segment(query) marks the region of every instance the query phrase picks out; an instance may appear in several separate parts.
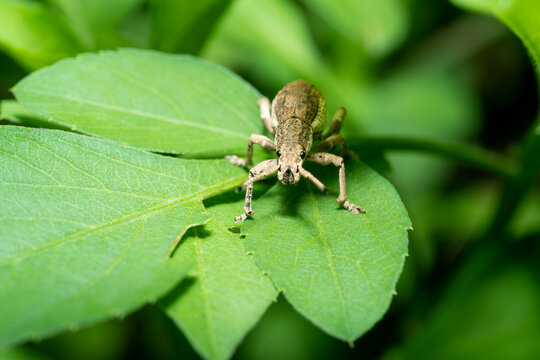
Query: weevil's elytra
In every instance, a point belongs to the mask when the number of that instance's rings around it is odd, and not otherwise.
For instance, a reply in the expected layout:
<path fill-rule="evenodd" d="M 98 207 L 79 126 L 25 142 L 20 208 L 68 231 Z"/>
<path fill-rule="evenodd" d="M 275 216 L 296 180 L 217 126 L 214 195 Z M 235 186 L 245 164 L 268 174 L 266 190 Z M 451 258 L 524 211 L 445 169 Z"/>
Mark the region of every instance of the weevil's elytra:
<path fill-rule="evenodd" d="M 232 155 L 227 157 L 232 164 L 240 166 L 251 165 L 253 142 L 268 150 L 276 151 L 277 159 L 266 160 L 258 164 L 250 170 L 248 180 L 241 186 L 237 188 L 237 193 L 247 187 L 243 214 L 234 218 L 236 222 L 245 220 L 247 216 L 254 213 L 251 206 L 253 183 L 277 171 L 278 180 L 285 184 L 296 184 L 301 177 L 309 178 L 325 195 L 329 192 L 321 181 L 302 167 L 303 160 L 311 161 L 324 165 L 333 165 L 339 168 L 339 176 L 340 192 L 337 201 L 343 204 L 346 209 L 355 214 L 367 211 L 347 201 L 345 178 L 345 170 L 343 158 L 330 153 L 322 152 L 314 154 L 309 154 L 313 150 L 318 151 L 331 149 L 337 145 L 341 145 L 342 155 L 350 154 L 346 146 L 345 139 L 339 133 L 346 111 L 342 106 L 338 109 L 333 118 L 327 133 L 323 135 L 326 119 L 326 101 L 320 92 L 311 84 L 303 80 L 297 80 L 288 84 L 279 91 L 272 102 L 271 109 L 269 99 L 261 98 L 258 103 L 260 108 L 261 118 L 265 126 L 271 134 L 275 135 L 274 141 L 262 135 L 252 134 L 248 142 L 247 154 L 245 159 Z M 313 142 L 322 140 L 319 144 L 312 149 Z"/>

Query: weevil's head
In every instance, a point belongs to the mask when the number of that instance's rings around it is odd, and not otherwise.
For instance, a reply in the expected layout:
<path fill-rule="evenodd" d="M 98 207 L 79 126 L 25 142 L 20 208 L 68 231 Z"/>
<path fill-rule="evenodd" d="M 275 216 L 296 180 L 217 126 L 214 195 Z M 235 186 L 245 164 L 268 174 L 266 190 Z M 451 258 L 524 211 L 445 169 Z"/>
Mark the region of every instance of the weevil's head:
<path fill-rule="evenodd" d="M 276 153 L 278 157 L 278 162 L 279 166 L 277 172 L 278 180 L 287 185 L 290 184 L 296 184 L 300 178 L 300 170 L 303 160 L 306 156 L 306 150 L 299 144 L 282 144 Z"/>

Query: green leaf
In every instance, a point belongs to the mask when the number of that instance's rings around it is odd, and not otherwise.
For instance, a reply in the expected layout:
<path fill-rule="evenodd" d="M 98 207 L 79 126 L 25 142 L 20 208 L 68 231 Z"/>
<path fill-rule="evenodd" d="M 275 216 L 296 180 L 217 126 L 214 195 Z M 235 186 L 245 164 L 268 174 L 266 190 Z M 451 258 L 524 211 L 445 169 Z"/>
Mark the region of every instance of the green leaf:
<path fill-rule="evenodd" d="M 540 2 L 536 0 L 506 0 L 502 1 L 498 0 L 450 0 L 456 5 L 475 11 L 479 11 L 497 16 L 505 24 L 522 40 L 527 48 L 531 53 L 536 63 L 537 70 L 540 71 L 540 18 L 538 15 L 540 12 Z"/>
<path fill-rule="evenodd" d="M 229 358 L 240 341 L 259 319 L 268 306 L 275 298 L 277 293 L 268 278 L 262 275 L 251 256 L 246 253 L 243 242 L 238 233 L 238 228 L 230 228 L 232 215 L 243 207 L 243 195 L 232 192 L 209 200 L 205 204 L 214 203 L 207 211 L 215 217 L 203 228 L 195 228 L 190 231 L 176 253 L 177 258 L 186 260 L 195 259 L 195 266 L 192 274 L 194 278 L 175 291 L 171 292 L 162 302 L 168 314 L 181 328 L 195 348 L 206 359 L 224 359 Z"/>
<path fill-rule="evenodd" d="M 0 128 L 0 274 L 0 344 L 11 344 L 31 338 L 38 338 L 69 328 L 75 328 L 113 316 L 120 316 L 162 295 L 176 284 L 192 264 L 189 259 L 169 258 L 167 253 L 175 239 L 179 240 L 187 228 L 207 221 L 201 201 L 204 197 L 236 185 L 245 178 L 245 171 L 228 164 L 225 160 L 183 160 L 160 156 L 67 132 L 4 126 Z"/>
<path fill-rule="evenodd" d="M 33 1 L 19 0 L 0 0 L 0 48 L 15 59 L 19 63 L 27 69 L 32 70 L 48 65 L 62 58 L 74 55 L 80 50 L 80 46 L 69 29 L 59 16 L 42 4 Z"/>
<path fill-rule="evenodd" d="M 84 0 L 48 0 L 58 7 L 66 16 L 73 29 L 87 49 L 92 50 L 102 49 L 115 46 L 115 36 L 112 35 L 121 22 L 131 12 L 141 3 L 141 0 L 94 0 L 90 1 Z"/>
<path fill-rule="evenodd" d="M 206 39 L 215 26 L 218 20 L 231 2 L 231 0 L 200 0 L 196 2 L 185 0 L 151 0 L 150 5 L 152 22 L 150 47 L 167 52 L 189 53 L 196 54 L 204 44 Z"/>
<path fill-rule="evenodd" d="M 98 54 L 85 54 L 75 59 L 68 59 L 30 75 L 17 84 L 14 90 L 15 96 L 27 109 L 61 124 L 70 126 L 82 132 L 110 138 L 123 143 L 154 151 L 187 154 L 226 154 L 234 152 L 244 152 L 250 134 L 260 132 L 262 127 L 256 102 L 260 95 L 252 87 L 235 75 L 221 67 L 189 56 L 169 55 L 152 51 L 127 49 L 117 52 L 106 52 Z"/>
<path fill-rule="evenodd" d="M 365 0 L 336 0 L 332 1 L 320 0 L 304 0 L 305 5 L 309 7 L 344 36 L 360 46 L 370 55 L 374 57 L 385 56 L 397 47 L 405 38 L 408 28 L 408 18 L 404 2 L 397 0 L 381 0 L 377 1 Z"/>
<path fill-rule="evenodd" d="M 390 183 L 365 165 L 358 163 L 347 164 L 347 194 L 350 201 L 367 209 L 367 214 L 352 215 L 336 202 L 334 197 L 338 191 L 338 170 L 334 168 L 314 168 L 312 173 L 320 178 L 332 192 L 334 196 L 325 196 L 315 187 L 305 181 L 295 187 L 286 187 L 278 184 L 254 203 L 254 218 L 245 222 L 246 246 L 253 254 L 255 260 L 298 311 L 329 334 L 344 340 L 352 341 L 372 327 L 382 316 L 389 306 L 397 280 L 402 269 L 407 249 L 407 231 L 411 226 L 407 213 L 398 195 Z M 237 214 L 243 210 L 238 208 Z"/>

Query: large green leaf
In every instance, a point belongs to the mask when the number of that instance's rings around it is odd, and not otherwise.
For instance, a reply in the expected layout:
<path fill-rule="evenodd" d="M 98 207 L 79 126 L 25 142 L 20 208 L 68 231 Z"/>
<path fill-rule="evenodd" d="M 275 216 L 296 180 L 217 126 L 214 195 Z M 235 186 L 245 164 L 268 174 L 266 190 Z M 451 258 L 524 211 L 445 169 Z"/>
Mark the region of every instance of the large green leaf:
<path fill-rule="evenodd" d="M 185 160 L 163 157 L 84 136 L 59 131 L 3 126 L 0 130 L 0 281 L 0 344 L 10 344 L 30 338 L 36 338 L 68 328 L 73 328 L 113 316 L 120 316 L 148 301 L 153 301 L 176 284 L 185 274 L 191 259 L 167 256 L 168 248 L 190 227 L 207 221 L 201 201 L 205 196 L 236 185 L 245 177 L 244 171 L 228 164 L 225 160 Z"/>
<path fill-rule="evenodd" d="M 200 0 L 195 2 L 188 0 L 153 0 L 150 2 L 151 8 L 151 16 L 152 20 L 150 46 L 155 49 L 170 52 L 190 53 L 194 54 L 198 52 L 204 44 L 206 39 L 229 4 L 232 0 Z"/>
<path fill-rule="evenodd" d="M 114 45 L 115 37 L 113 33 L 121 22 L 137 5 L 141 3 L 141 0 L 94 0 L 90 1 L 84 0 L 47 0 L 56 5 L 66 16 L 73 29 L 87 49 L 94 50 L 110 47 Z"/>
<path fill-rule="evenodd" d="M 253 254 L 255 260 L 297 310 L 328 333 L 341 339 L 352 341 L 372 327 L 382 316 L 390 304 L 398 277 L 401 272 L 407 250 L 407 231 L 411 226 L 407 213 L 398 195 L 390 183 L 365 165 L 358 163 L 349 163 L 347 169 L 347 191 L 349 200 L 367 209 L 367 214 L 352 215 L 336 202 L 334 197 L 338 191 L 338 170 L 334 167 L 313 169 L 314 175 L 323 174 L 320 178 L 332 192 L 330 196 L 323 196 L 318 189 L 305 181 L 296 187 L 286 187 L 278 184 L 254 203 L 254 218 L 245 222 L 246 246 Z"/>
<path fill-rule="evenodd" d="M 517 35 L 518 35 L 532 55 L 536 63 L 537 70 L 540 70 L 540 17 L 537 15 L 540 14 L 540 2 L 537 0 L 507 0 L 503 1 L 497 0 L 450 0 L 457 5 L 475 11 L 479 11 L 497 16 L 505 24 Z"/>
<path fill-rule="evenodd" d="M 31 70 L 45 66 L 65 57 L 74 55 L 80 50 L 80 46 L 69 29 L 59 16 L 42 4 L 33 1 L 19 0 L 0 0 L 0 48 L 11 56 L 24 67 Z"/>
<path fill-rule="evenodd" d="M 244 151 L 250 134 L 261 131 L 262 127 L 256 102 L 259 96 L 255 90 L 237 76 L 221 67 L 189 56 L 170 55 L 144 50 L 123 50 L 119 52 L 106 52 L 98 54 L 86 54 L 74 59 L 68 59 L 30 75 L 17 84 L 14 90 L 15 96 L 26 108 L 57 123 L 71 126 L 82 132 L 108 137 L 123 143 L 155 151 L 186 154 L 222 154 Z"/>
<path fill-rule="evenodd" d="M 179 259 L 195 260 L 192 283 L 167 296 L 162 303 L 168 313 L 176 322 L 202 356 L 211 359 L 225 359 L 231 356 L 235 348 L 248 331 L 260 318 L 277 293 L 268 279 L 256 266 L 252 257 L 246 253 L 242 239 L 231 228 L 231 215 L 243 207 L 243 196 L 232 192 L 207 201 L 205 205 L 216 204 L 207 209 L 214 217 L 204 228 L 195 228 L 181 245 L 176 254 Z"/>

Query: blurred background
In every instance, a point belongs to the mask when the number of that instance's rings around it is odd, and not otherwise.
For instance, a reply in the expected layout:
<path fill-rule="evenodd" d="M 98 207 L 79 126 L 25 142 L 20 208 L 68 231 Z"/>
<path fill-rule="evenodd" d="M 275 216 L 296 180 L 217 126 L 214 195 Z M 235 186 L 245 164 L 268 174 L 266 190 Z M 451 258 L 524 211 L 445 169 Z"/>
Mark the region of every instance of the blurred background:
<path fill-rule="evenodd" d="M 540 186 L 534 173 L 516 203 L 505 206 L 514 184 L 499 173 L 465 165 L 454 156 L 446 156 L 422 143 L 439 144 L 457 143 L 488 150 L 501 164 L 507 159 L 520 159 L 525 138 L 538 117 L 538 88 L 534 68 L 522 42 L 496 18 L 465 11 L 446 0 L 205 0 L 200 2 L 159 0 L 87 1 L 65 0 L 0 0 L 0 99 L 12 99 L 9 89 L 29 72 L 80 52 L 127 47 L 150 48 L 166 52 L 194 54 L 230 68 L 270 98 L 285 84 L 300 77 L 316 85 L 326 97 L 330 115 L 341 105 L 348 109 L 343 132 L 353 150 L 395 185 L 409 212 L 415 230 L 410 233 L 410 252 L 391 308 L 382 320 L 351 347 L 325 334 L 295 312 L 282 297 L 270 309 L 237 350 L 235 359 L 540 359 L 540 213 Z M 198 359 L 178 328 L 154 306 L 148 306 L 130 316 L 25 345 L 15 352 L 18 358 L 83 359 Z M 539 152 L 527 158 L 540 162 Z"/>

